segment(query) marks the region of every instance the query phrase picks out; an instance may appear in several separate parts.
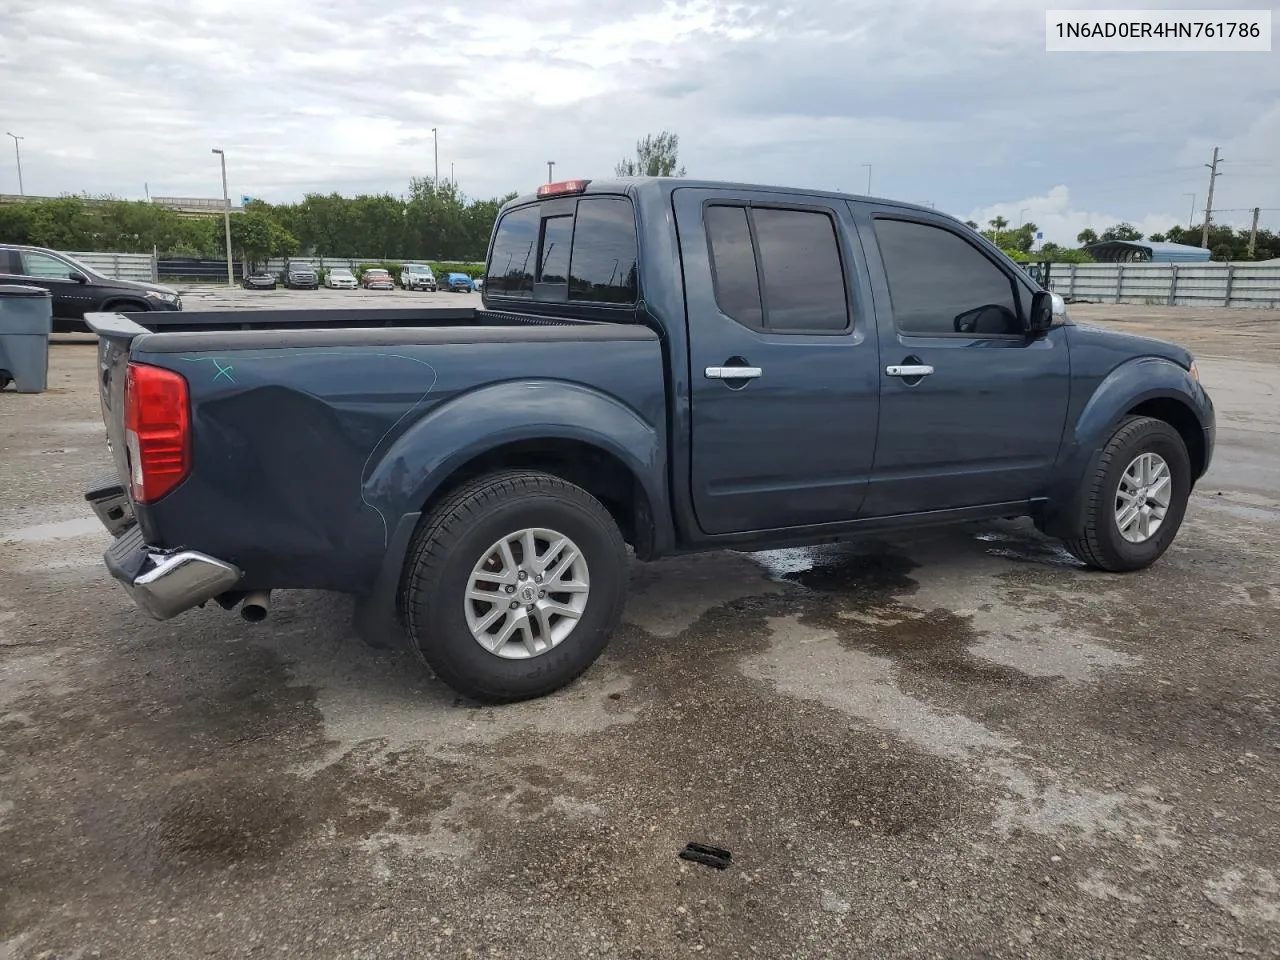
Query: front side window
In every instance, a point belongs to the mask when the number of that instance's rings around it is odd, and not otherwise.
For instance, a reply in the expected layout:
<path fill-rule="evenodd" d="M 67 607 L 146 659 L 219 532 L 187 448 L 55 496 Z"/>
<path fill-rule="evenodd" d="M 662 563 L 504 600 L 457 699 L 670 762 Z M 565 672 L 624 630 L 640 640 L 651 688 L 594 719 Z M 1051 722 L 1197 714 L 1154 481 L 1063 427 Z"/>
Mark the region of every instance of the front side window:
<path fill-rule="evenodd" d="M 965 239 L 945 228 L 914 222 L 877 218 L 875 232 L 888 283 L 895 325 L 902 334 L 925 336 L 952 335 L 988 336 L 1021 335 L 1019 305 L 1013 279 Z"/>
<path fill-rule="evenodd" d="M 849 328 L 848 297 L 834 218 L 822 211 L 761 207 L 712 205 L 705 208 L 704 219 L 712 261 L 715 296 L 721 312 L 747 327 L 782 333 L 838 333 Z"/>
<path fill-rule="evenodd" d="M 74 268 L 62 260 L 46 254 L 28 251 L 22 251 L 22 256 L 24 264 L 23 275 L 48 279 L 70 279 L 73 272 L 77 272 Z"/>

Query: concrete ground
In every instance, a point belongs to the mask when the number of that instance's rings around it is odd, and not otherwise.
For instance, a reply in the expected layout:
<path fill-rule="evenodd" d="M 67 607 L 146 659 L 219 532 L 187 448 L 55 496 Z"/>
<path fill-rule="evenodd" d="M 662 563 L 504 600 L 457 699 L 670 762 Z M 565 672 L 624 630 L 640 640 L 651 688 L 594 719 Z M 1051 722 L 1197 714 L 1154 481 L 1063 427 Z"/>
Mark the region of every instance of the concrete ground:
<path fill-rule="evenodd" d="M 1076 306 L 1076 318 L 1116 316 L 1123 328 L 1166 333 L 1195 347 L 1219 412 L 1219 451 L 1174 547 L 1152 570 L 1122 577 L 1087 572 L 1025 523 L 991 523 L 834 549 L 717 554 L 637 566 L 625 625 L 603 659 L 574 686 L 541 701 L 494 709 L 462 703 L 405 653 L 368 650 L 349 634 L 347 601 L 313 593 L 284 592 L 270 621 L 254 627 L 214 607 L 158 624 L 139 614 L 100 566 L 106 539 L 80 499 L 82 485 L 106 466 L 90 345 L 57 344 L 47 394 L 0 396 L 0 959 L 330 956 L 334 958 L 508 957 L 1169 958 L 1280 955 L 1280 552 L 1280 317 L 1273 313 Z M 721 872 L 677 858 L 690 840 L 730 848 L 733 865 Z"/>

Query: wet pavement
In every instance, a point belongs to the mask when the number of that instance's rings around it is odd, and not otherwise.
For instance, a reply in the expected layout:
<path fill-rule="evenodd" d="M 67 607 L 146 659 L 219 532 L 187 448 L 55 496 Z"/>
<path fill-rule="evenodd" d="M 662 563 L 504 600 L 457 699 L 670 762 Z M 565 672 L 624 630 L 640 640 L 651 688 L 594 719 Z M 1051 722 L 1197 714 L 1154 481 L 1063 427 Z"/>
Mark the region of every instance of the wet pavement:
<path fill-rule="evenodd" d="M 827 548 L 713 554 L 635 566 L 627 620 L 603 659 L 574 686 L 541 701 L 489 709 L 462 702 L 404 652 L 369 650 L 349 633 L 349 601 L 319 593 L 282 592 L 267 623 L 252 626 L 214 607 L 160 625 L 140 615 L 100 567 L 107 538 L 90 519 L 78 492 L 106 467 L 89 345 L 58 344 L 46 395 L 0 395 L 0 960 L 107 957 L 947 957 L 1272 957 L 1280 955 L 1280 702 L 1275 632 L 1280 624 L 1280 370 L 1223 319 L 1219 338 L 1196 327 L 1203 376 L 1219 407 L 1219 451 L 1174 547 L 1154 569 L 1125 577 L 1090 573 L 1025 522 L 990 523 Z M 732 850 L 732 865 L 720 871 L 677 857 L 691 840 Z M 1132 315 L 1130 326 L 1191 321 Z"/>

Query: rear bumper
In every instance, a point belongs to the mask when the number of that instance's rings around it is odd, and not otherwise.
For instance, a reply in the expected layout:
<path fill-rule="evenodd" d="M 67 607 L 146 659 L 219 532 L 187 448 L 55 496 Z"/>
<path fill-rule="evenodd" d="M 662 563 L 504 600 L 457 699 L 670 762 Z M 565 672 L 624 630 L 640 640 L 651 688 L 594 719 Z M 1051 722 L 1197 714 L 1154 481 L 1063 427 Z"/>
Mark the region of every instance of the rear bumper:
<path fill-rule="evenodd" d="M 140 527 L 136 526 L 116 539 L 103 556 L 108 570 L 124 587 L 139 608 L 156 620 L 166 620 L 225 593 L 241 579 L 241 571 L 233 565 L 193 550 L 160 551 L 144 543 Z"/>
<path fill-rule="evenodd" d="M 121 582 L 138 607 L 156 620 L 165 620 L 225 593 L 241 579 L 243 573 L 233 565 L 193 550 L 164 551 L 147 545 L 132 513 L 132 504 L 122 486 L 114 477 L 106 477 L 90 486 L 84 495 L 95 513 L 115 539 L 104 555 L 105 565 L 114 578 Z"/>

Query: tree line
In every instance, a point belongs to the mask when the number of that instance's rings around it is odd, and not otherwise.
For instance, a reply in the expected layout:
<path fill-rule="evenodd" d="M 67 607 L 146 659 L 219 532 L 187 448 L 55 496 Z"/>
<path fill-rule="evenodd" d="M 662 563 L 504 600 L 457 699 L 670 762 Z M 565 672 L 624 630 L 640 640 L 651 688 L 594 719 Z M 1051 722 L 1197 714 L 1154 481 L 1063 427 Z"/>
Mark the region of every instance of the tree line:
<path fill-rule="evenodd" d="M 355 257 L 463 261 L 483 260 L 494 221 L 502 204 L 517 194 L 485 200 L 469 199 L 449 183 L 436 184 L 428 178 L 414 178 L 405 197 L 388 194 L 345 197 L 335 194 L 310 194 L 297 203 L 273 204 L 255 200 L 230 217 L 234 256 L 253 267 L 273 257 L 301 254 L 348 258 Z M 0 206 L 0 242 L 17 243 L 67 250 L 157 253 L 162 257 L 221 258 L 226 252 L 222 217 L 190 218 L 152 202 L 68 196 Z"/>
<path fill-rule="evenodd" d="M 1269 260 L 1280 256 L 1280 235 L 1263 228 L 1256 232 L 1252 253 L 1250 249 L 1250 230 L 1211 224 L 1207 246 L 1214 261 L 1232 261 Z M 1130 223 L 1123 222 L 1098 233 L 1089 228 L 1078 233 L 1077 240 L 1081 245 L 1117 240 L 1124 241 L 1141 241 L 1145 235 Z M 1170 242 L 1200 247 L 1203 239 L 1203 224 L 1187 228 L 1176 226 L 1163 233 L 1152 233 L 1147 239 L 1152 242 Z"/>

